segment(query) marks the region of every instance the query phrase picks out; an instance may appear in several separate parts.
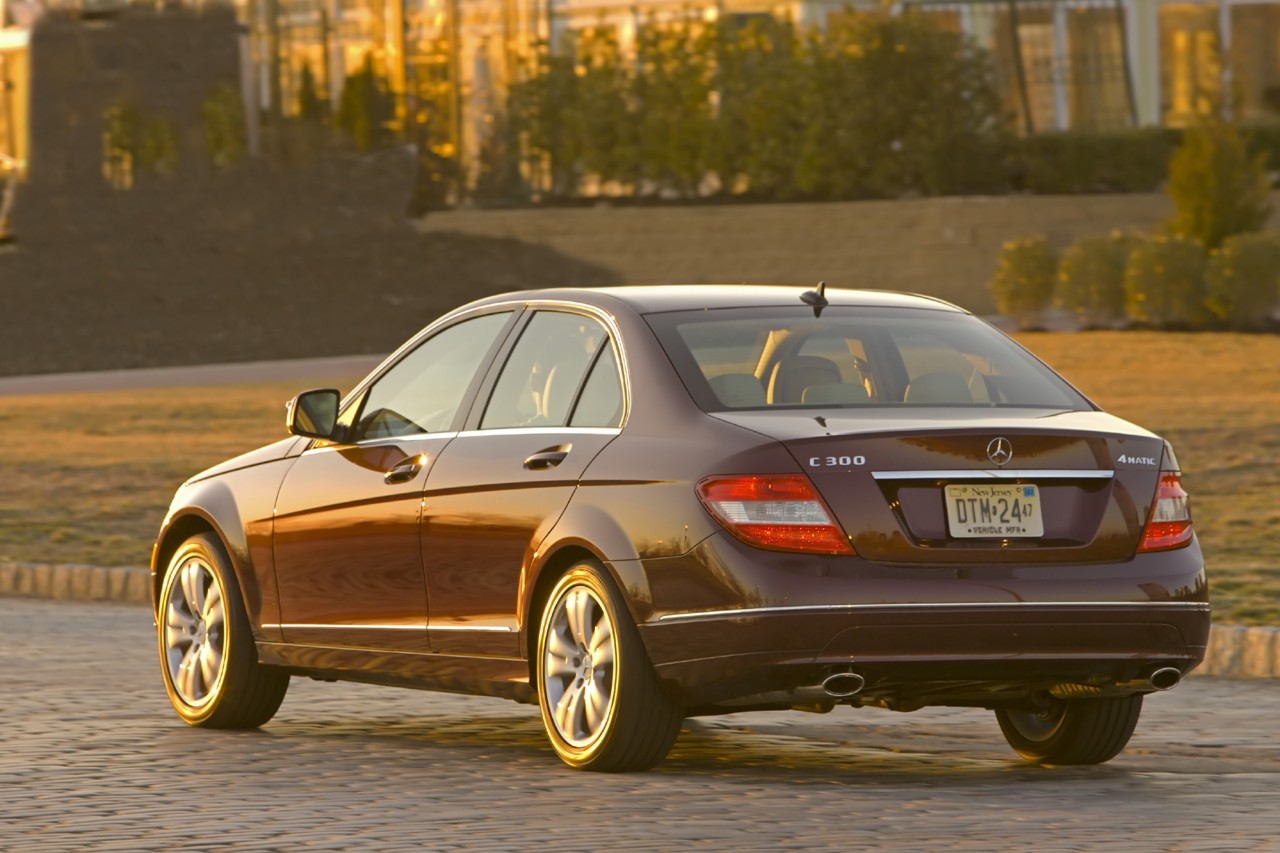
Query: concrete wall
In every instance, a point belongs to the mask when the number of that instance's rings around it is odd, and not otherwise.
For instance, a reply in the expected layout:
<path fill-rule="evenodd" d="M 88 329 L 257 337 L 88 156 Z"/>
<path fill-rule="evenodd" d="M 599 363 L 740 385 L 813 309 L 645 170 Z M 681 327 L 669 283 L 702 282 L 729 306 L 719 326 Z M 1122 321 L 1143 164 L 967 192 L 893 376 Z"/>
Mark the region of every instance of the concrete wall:
<path fill-rule="evenodd" d="M 1062 248 L 1083 235 L 1105 233 L 1114 228 L 1152 230 L 1173 214 L 1166 196 L 1151 195 L 1025 196 L 924 199 L 842 203 L 661 207 L 608 207 L 510 211 L 468 210 L 431 214 L 420 227 L 426 232 L 455 231 L 477 236 L 508 237 L 552 248 L 563 254 L 614 270 L 627 283 L 814 283 L 825 279 L 830 285 L 913 291 L 939 296 L 982 314 L 995 310 L 986 287 L 1004 240 L 1041 233 Z M 1280 197 L 1277 193 L 1271 228 L 1280 228 Z"/>

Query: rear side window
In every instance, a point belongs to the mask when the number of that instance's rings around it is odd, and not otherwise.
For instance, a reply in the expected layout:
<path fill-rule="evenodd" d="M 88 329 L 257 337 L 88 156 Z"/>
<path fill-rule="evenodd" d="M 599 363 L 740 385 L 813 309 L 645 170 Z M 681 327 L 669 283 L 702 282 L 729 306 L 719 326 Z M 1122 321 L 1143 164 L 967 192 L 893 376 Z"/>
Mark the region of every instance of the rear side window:
<path fill-rule="evenodd" d="M 1092 406 L 1068 384 L 1005 335 L 970 315 L 935 310 L 892 308 L 853 308 L 832 306 L 816 318 L 807 307 L 752 308 L 654 314 L 647 317 L 695 398 L 706 411 L 779 407 L 812 408 L 867 406 L 999 406 L 1089 410 Z"/>
<path fill-rule="evenodd" d="M 499 376 L 480 424 L 480 429 L 562 426 L 607 426 L 614 413 L 621 411 L 621 390 L 612 346 L 605 328 L 594 318 L 569 312 L 541 311 L 533 315 L 510 354 Z"/>

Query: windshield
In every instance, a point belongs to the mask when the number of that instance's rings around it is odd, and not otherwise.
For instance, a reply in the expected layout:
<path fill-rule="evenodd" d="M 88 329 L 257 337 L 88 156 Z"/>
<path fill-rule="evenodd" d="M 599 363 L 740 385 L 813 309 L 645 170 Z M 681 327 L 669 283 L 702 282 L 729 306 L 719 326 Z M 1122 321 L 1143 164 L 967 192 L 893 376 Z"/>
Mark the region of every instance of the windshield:
<path fill-rule="evenodd" d="M 1047 367 L 1002 333 L 971 315 L 924 309 L 896 308 L 829 307 L 817 318 L 807 306 L 685 311 L 650 314 L 646 317 L 699 405 L 706 411 L 767 408 L 817 408 L 875 406 L 1021 407 L 1092 410 L 1090 403 Z"/>

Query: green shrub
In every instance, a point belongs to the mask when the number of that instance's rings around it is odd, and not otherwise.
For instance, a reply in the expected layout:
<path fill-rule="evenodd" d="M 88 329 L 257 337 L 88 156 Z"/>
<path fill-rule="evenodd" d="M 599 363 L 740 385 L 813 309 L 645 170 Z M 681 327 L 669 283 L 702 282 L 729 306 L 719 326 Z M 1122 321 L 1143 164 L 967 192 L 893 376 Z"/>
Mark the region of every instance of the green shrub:
<path fill-rule="evenodd" d="M 129 98 L 121 97 L 108 106 L 103 115 L 104 171 L 109 181 L 119 188 L 130 188 L 137 176 L 145 174 L 172 176 L 177 172 L 179 161 L 178 131 L 174 123 L 160 116 L 147 113 Z"/>
<path fill-rule="evenodd" d="M 1134 235 L 1116 231 L 1109 235 L 1084 238 L 1076 242 L 1063 253 L 1058 269 L 1057 301 L 1060 306 L 1073 311 L 1081 324 L 1088 328 L 1110 328 L 1125 318 L 1125 291 L 1124 284 L 1126 264 L 1136 239 Z"/>
<path fill-rule="evenodd" d="M 1180 131 L 1163 128 L 1142 128 L 1107 132 L 1087 131 L 1066 131 L 1037 134 L 1017 139 L 1010 162 L 1018 184 L 1035 193 L 1051 194 L 1155 192 L 1165 180 L 1170 154 L 1177 143 Z"/>
<path fill-rule="evenodd" d="M 1125 273 L 1126 310 L 1130 318 L 1138 322 L 1161 328 L 1195 328 L 1203 325 L 1208 319 L 1205 303 L 1205 278 L 1206 252 L 1197 240 L 1170 235 L 1157 235 L 1136 243 L 1130 254 Z"/>
<path fill-rule="evenodd" d="M 1270 325 L 1272 312 L 1280 301 L 1280 235 L 1264 233 L 1232 236 L 1226 240 L 1221 248 L 1212 254 L 1207 267 L 1207 307 L 1214 316 L 1234 328 L 1260 328 Z"/>
<path fill-rule="evenodd" d="M 989 287 L 999 311 L 1024 329 L 1038 327 L 1044 310 L 1050 305 L 1053 295 L 1057 269 L 1057 255 L 1044 236 L 1037 236 L 1007 242 L 1003 245 L 999 261 Z"/>
<path fill-rule="evenodd" d="M 1176 216 L 1166 225 L 1170 234 L 1199 241 L 1206 249 L 1217 249 L 1228 236 L 1258 231 L 1264 226 L 1269 215 L 1269 181 L 1264 154 L 1249 156 L 1237 127 L 1229 123 L 1210 119 L 1186 131 L 1181 144 L 1170 159 L 1168 193 L 1176 208 Z"/>
<path fill-rule="evenodd" d="M 1253 121 L 1241 124 L 1239 129 L 1246 148 L 1251 157 L 1264 157 L 1267 165 L 1273 172 L 1280 169 L 1280 121 L 1270 120 L 1268 121 Z"/>
<path fill-rule="evenodd" d="M 305 121 L 321 121 L 326 117 L 328 104 L 320 95 L 317 80 L 309 62 L 304 62 L 301 69 L 297 99 L 298 116 Z"/>
<path fill-rule="evenodd" d="M 236 87 L 226 83 L 215 86 L 201 103 L 200 112 L 206 154 L 212 167 L 217 171 L 230 168 L 243 159 L 246 153 L 246 134 L 243 103 Z"/>

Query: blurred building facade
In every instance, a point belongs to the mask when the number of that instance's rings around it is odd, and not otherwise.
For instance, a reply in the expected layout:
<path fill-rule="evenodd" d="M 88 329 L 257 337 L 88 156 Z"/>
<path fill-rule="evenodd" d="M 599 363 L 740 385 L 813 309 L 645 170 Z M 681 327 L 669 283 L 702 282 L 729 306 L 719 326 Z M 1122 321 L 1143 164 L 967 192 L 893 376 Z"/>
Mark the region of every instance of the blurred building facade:
<path fill-rule="evenodd" d="M 30 29 L 38 10 L 33 6 L 8 0 L 0 0 L 0 190 L 3 190 L 5 173 L 23 168 L 27 158 L 30 81 Z"/>
<path fill-rule="evenodd" d="M 1280 0 L 908 0 L 889 6 L 879 2 L 849 4 L 848 0 L 519 0 L 236 0 L 240 15 L 253 33 L 261 97 L 278 97 L 283 113 L 296 112 L 304 65 L 336 104 L 345 78 L 369 54 L 396 94 L 398 120 L 408 124 L 425 109 L 443 129 L 448 154 L 472 160 L 502 114 L 506 88 L 521 75 L 534 44 L 564 45 L 578 29 L 611 27 L 625 50 L 641 26 L 679 19 L 713 20 L 766 14 L 789 18 L 802 27 L 825 28 L 844 15 L 919 10 L 964 33 L 991 52 L 1007 105 L 1023 132 L 1075 129 L 1101 130 L 1148 125 L 1182 126 L 1219 104 L 1237 118 L 1280 117 Z M 279 85 L 271 84 L 273 62 L 279 67 Z"/>
<path fill-rule="evenodd" d="M 440 157 L 472 165 L 502 120 L 508 87 L 525 73 L 537 44 L 570 45 L 573 33 L 588 28 L 613 30 L 624 49 L 633 44 L 640 27 L 678 20 L 718 21 L 766 15 L 790 19 L 803 28 L 824 28 L 849 15 L 923 11 L 990 51 L 1007 108 L 1025 133 L 1073 129 L 1101 130 L 1152 125 L 1182 126 L 1216 107 L 1239 119 L 1280 118 L 1280 0 L 897 0 L 688 0 L 231 0 L 242 27 L 244 92 L 265 116 L 287 117 L 301 112 L 310 96 L 332 111 L 338 107 L 346 78 L 368 61 L 388 86 L 394 103 L 389 130 L 409 142 L 427 138 Z M 28 32 L 42 7 L 69 9 L 87 17 L 108 16 L 131 0 L 0 0 L 0 154 L 25 162 L 25 103 L 29 90 Z M 222 0 L 146 0 L 147 5 L 201 6 Z"/>

